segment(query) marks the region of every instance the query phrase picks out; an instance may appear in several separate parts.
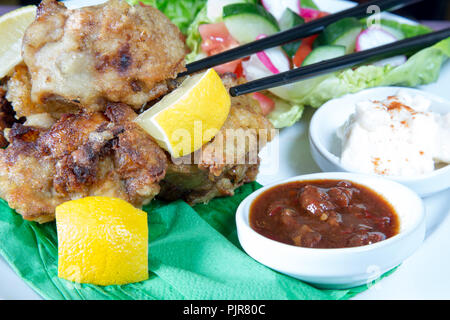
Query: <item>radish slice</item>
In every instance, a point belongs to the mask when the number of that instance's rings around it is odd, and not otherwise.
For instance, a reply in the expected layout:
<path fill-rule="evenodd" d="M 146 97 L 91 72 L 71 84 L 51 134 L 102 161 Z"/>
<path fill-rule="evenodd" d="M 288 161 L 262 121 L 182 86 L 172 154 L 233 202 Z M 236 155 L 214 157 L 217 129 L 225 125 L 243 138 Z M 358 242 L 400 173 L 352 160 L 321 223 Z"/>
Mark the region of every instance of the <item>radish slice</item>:
<path fill-rule="evenodd" d="M 395 36 L 388 32 L 380 28 L 376 27 L 372 27 L 362 31 L 357 37 L 356 46 L 356 51 L 361 51 L 373 48 L 394 42 L 398 40 Z"/>
<path fill-rule="evenodd" d="M 377 27 L 372 27 L 362 31 L 357 37 L 356 44 L 356 51 L 358 52 L 370 49 L 398 41 L 396 37 L 387 31 L 381 28 Z M 407 58 L 404 56 L 399 56 L 387 59 L 376 62 L 374 65 L 383 66 L 389 64 L 393 66 L 397 66 L 402 64 L 406 62 Z"/>
<path fill-rule="evenodd" d="M 256 55 L 261 62 L 271 73 L 276 74 L 286 71 L 290 70 L 290 62 L 282 49 L 278 47 L 279 48 L 273 48 L 257 53 Z M 256 41 L 267 37 L 267 35 L 262 34 L 257 37 Z"/>
<path fill-rule="evenodd" d="M 253 98 L 259 102 L 263 115 L 265 116 L 271 113 L 275 108 L 275 101 L 265 95 L 258 92 L 253 94 Z"/>
<path fill-rule="evenodd" d="M 258 58 L 268 70 L 274 74 L 277 74 L 281 72 L 275 67 L 266 53 L 266 52 L 262 51 L 264 52 L 259 52 L 256 54 Z"/>
<path fill-rule="evenodd" d="M 290 8 L 293 12 L 299 13 L 299 7 L 298 0 L 262 0 L 261 2 L 265 9 L 270 13 L 278 20 L 280 20 L 286 8 Z"/>
<path fill-rule="evenodd" d="M 290 61 L 289 59 L 281 48 L 282 47 L 275 47 L 253 55 L 247 60 L 242 62 L 243 71 L 247 81 L 251 81 L 270 76 L 272 75 L 290 70 Z M 256 38 L 259 39 L 266 37 L 266 35 L 260 35 Z"/>
<path fill-rule="evenodd" d="M 307 21 L 309 21 L 317 19 L 321 15 L 321 11 L 316 10 L 308 8 L 301 8 L 300 6 L 299 10 L 300 12 L 300 16 L 306 20 Z"/>

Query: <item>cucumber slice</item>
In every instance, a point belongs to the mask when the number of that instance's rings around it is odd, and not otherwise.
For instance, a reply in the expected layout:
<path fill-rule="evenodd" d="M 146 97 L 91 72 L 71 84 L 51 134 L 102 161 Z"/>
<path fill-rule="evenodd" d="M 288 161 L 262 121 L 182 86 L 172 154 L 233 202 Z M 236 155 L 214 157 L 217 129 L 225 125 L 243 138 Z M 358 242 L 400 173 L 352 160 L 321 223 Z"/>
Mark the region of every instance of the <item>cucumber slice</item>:
<path fill-rule="evenodd" d="M 324 46 L 320 46 L 315 48 L 305 59 L 302 65 L 303 66 L 309 65 L 323 61 L 335 58 L 342 56 L 346 54 L 346 49 L 344 46 L 336 45 L 326 45 Z"/>
<path fill-rule="evenodd" d="M 340 45 L 346 47 L 346 53 L 350 53 L 354 52 L 356 43 L 356 39 L 359 34 L 363 29 L 363 25 L 358 19 L 354 18 L 344 18 L 326 27 L 325 29 L 319 36 L 314 43 L 314 46 L 333 45 Z"/>
<path fill-rule="evenodd" d="M 223 17 L 223 8 L 227 5 L 245 2 L 245 0 L 208 0 L 206 5 L 207 11 L 207 17 L 213 22 L 221 21 Z"/>
<path fill-rule="evenodd" d="M 280 28 L 282 31 L 290 29 L 298 25 L 301 25 L 305 23 L 305 20 L 292 10 L 288 8 L 287 8 L 280 19 L 279 24 Z"/>
<path fill-rule="evenodd" d="M 279 32 L 278 24 L 275 18 L 261 6 L 259 5 L 248 3 L 237 3 L 223 7 L 223 18 L 226 26 L 231 35 L 239 42 L 243 44 L 251 42 L 255 40 L 257 36 L 262 34 L 269 35 Z"/>
<path fill-rule="evenodd" d="M 281 31 L 287 30 L 299 25 L 305 24 L 305 20 L 292 10 L 287 8 L 284 12 L 279 22 L 279 24 Z M 286 44 L 282 46 L 283 49 L 289 57 L 293 57 L 296 53 L 298 49 L 301 44 L 301 40 Z"/>
<path fill-rule="evenodd" d="M 390 33 L 394 36 L 399 40 L 401 40 L 405 39 L 405 35 L 401 30 L 397 29 L 381 24 L 380 27 L 386 31 Z"/>

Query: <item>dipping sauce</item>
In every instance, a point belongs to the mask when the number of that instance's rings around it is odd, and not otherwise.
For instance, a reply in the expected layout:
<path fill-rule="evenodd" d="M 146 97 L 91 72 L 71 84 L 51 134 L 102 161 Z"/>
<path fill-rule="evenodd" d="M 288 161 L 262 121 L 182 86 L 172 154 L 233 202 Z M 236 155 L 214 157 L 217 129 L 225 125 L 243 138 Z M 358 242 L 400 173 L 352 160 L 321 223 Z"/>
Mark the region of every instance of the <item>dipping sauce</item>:
<path fill-rule="evenodd" d="M 296 246 L 311 248 L 342 248 L 364 246 L 384 240 L 397 234 L 399 229 L 399 221 L 394 209 L 381 195 L 364 186 L 352 182 L 335 180 L 316 180 L 312 181 L 294 182 L 281 185 L 268 190 L 255 199 L 250 209 L 250 225 L 252 229 L 264 236 L 273 240 Z"/>
<path fill-rule="evenodd" d="M 342 144 L 341 164 L 358 172 L 371 173 L 389 176 L 415 176 L 430 173 L 450 163 L 450 113 L 442 114 L 431 112 L 432 101 L 420 95 L 411 95 L 401 89 L 396 96 L 387 97 L 384 101 L 375 101 L 367 100 L 356 103 L 356 111 L 337 132 Z"/>

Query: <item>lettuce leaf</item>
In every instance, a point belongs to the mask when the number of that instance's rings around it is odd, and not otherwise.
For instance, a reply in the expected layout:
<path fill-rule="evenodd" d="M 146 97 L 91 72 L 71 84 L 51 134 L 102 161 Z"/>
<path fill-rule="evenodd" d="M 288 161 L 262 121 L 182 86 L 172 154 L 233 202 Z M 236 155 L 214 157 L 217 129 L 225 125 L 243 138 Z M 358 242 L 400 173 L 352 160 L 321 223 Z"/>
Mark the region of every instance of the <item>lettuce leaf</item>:
<path fill-rule="evenodd" d="M 186 43 L 190 50 L 192 51 L 188 54 L 186 58 L 186 62 L 189 63 L 199 59 L 198 58 L 201 50 L 201 45 L 202 39 L 199 30 L 199 26 L 202 24 L 208 24 L 213 22 L 208 19 L 207 13 L 207 9 L 205 5 L 198 14 L 195 19 L 189 27 L 187 31 L 187 36 Z"/>
<path fill-rule="evenodd" d="M 130 4 L 134 5 L 140 2 L 145 4 L 154 6 L 165 14 L 174 24 L 178 26 L 183 33 L 186 34 L 188 29 L 192 22 L 200 11 L 205 7 L 207 0 L 127 0 Z"/>
<path fill-rule="evenodd" d="M 307 8 L 312 9 L 319 10 L 318 6 L 317 6 L 313 0 L 300 0 L 301 7 L 303 8 Z"/>
<path fill-rule="evenodd" d="M 277 97 L 269 94 L 271 98 L 275 101 L 275 106 L 276 104 L 275 110 L 271 112 L 268 116 L 268 118 L 276 128 L 280 128 L 287 127 L 291 126 L 301 119 L 304 110 L 304 106 L 297 104 L 293 104 L 287 101 Z"/>

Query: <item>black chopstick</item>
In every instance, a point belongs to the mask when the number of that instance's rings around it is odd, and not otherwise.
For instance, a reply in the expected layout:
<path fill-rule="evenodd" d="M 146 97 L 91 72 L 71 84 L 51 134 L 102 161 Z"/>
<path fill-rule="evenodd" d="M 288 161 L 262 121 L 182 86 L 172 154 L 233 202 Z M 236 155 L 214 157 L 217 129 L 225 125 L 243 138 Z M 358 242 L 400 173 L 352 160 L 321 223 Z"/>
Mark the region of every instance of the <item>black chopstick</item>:
<path fill-rule="evenodd" d="M 187 71 L 178 75 L 181 77 L 209 68 L 242 58 L 261 51 L 281 45 L 319 33 L 325 29 L 325 27 L 344 18 L 349 17 L 361 18 L 369 16 L 373 14 L 372 8 L 378 7 L 380 11 L 396 10 L 409 5 L 422 1 L 423 0 L 375 0 L 357 6 L 310 22 L 256 41 L 252 42 L 207 58 L 186 65 Z"/>
<path fill-rule="evenodd" d="M 360 64 L 409 53 L 417 51 L 435 44 L 440 41 L 450 37 L 450 28 L 419 36 L 410 38 L 371 49 L 324 61 L 271 76 L 243 84 L 230 89 L 230 96 L 236 96 L 256 92 L 284 85 L 340 70 L 350 67 L 356 66 Z"/>

